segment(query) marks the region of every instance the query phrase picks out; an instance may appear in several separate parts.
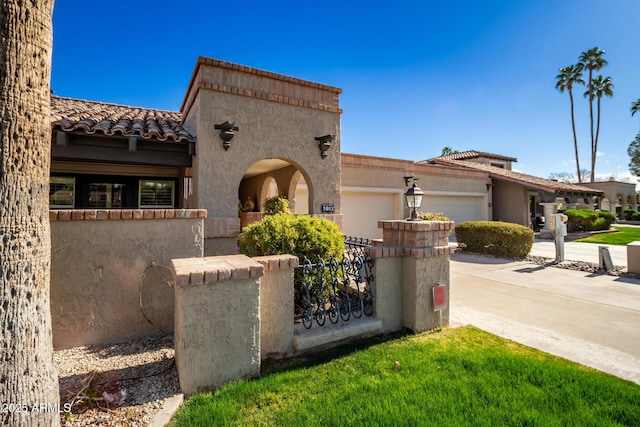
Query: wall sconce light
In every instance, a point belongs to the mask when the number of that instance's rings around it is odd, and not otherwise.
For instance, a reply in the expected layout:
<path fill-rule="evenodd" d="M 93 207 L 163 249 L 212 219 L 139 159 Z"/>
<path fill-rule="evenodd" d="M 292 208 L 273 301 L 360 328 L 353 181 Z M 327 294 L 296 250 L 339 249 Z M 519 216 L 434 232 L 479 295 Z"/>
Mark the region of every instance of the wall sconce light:
<path fill-rule="evenodd" d="M 235 135 L 234 131 L 238 131 L 239 129 L 234 122 L 225 121 L 224 123 L 214 125 L 214 129 L 220 130 L 220 136 L 223 141 L 223 147 L 225 151 L 229 149 L 231 145 L 231 141 Z"/>
<path fill-rule="evenodd" d="M 330 135 L 319 136 L 314 138 L 318 143 L 321 152 L 321 156 L 323 159 L 326 158 L 327 154 L 327 150 L 331 147 L 332 142 L 334 141 L 336 136 L 332 135 L 328 134 Z"/>
<path fill-rule="evenodd" d="M 410 218 L 408 218 L 408 221 L 416 221 L 420 220 L 417 215 L 417 211 L 421 206 L 424 193 L 417 185 L 416 182 L 419 179 L 412 176 L 404 176 L 405 184 L 407 187 L 412 180 L 412 185 L 405 193 L 405 197 L 408 208 L 412 210 Z"/>
<path fill-rule="evenodd" d="M 484 184 L 486 185 L 487 192 L 488 191 L 495 185 L 492 183 L 488 183 Z"/>

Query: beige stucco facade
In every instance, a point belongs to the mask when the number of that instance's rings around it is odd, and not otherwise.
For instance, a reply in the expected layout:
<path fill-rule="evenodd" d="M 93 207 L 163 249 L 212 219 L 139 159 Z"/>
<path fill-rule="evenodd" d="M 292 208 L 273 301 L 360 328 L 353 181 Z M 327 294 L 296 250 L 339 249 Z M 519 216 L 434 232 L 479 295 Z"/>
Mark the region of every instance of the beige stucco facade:
<path fill-rule="evenodd" d="M 496 180 L 493 184 L 492 193 L 492 198 L 493 220 L 515 223 L 527 226 L 530 224 L 529 199 L 529 192 L 520 185 L 508 182 Z"/>
<path fill-rule="evenodd" d="M 636 189 L 636 185 L 632 183 L 615 181 L 601 181 L 603 182 L 584 183 L 583 185 L 603 191 L 604 194 L 599 199 L 599 205 L 602 210 L 607 210 L 615 214 L 616 212 L 616 206 L 618 206 L 622 209 L 629 207 L 637 210 L 638 206 L 638 202 Z"/>
<path fill-rule="evenodd" d="M 289 174 L 292 180 L 296 170 L 301 173 L 308 187 L 308 211 L 312 214 L 321 214 L 321 204 L 326 203 L 334 206 L 336 216 L 340 215 L 340 109 L 338 100 L 340 89 L 201 57 L 196 66 L 182 109 L 184 121 L 198 136 L 192 171 L 194 186 L 190 204 L 209 211 L 205 226 L 206 254 L 220 253 L 216 239 L 235 239 L 239 230 L 238 201 L 241 196 L 252 195 L 254 200 L 258 199 L 262 189 L 259 185 L 270 175 L 264 172 L 261 182 L 250 181 L 247 173 L 251 167 L 266 160 L 284 160 L 290 169 L 295 169 Z M 214 127 L 226 121 L 233 122 L 238 129 L 230 141 L 230 147 L 225 150 L 220 132 Z M 335 135 L 330 147 L 322 156 L 316 136 Z M 279 184 L 279 192 L 286 197 L 289 193 L 289 186 L 281 180 Z M 220 230 L 214 226 L 222 219 L 229 223 L 228 229 Z"/>

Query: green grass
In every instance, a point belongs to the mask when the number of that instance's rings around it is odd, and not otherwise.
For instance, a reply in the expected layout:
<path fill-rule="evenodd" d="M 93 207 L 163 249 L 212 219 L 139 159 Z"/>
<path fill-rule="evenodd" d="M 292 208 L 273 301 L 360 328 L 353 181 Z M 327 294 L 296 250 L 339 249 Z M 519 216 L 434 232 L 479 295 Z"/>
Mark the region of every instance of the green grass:
<path fill-rule="evenodd" d="M 615 245 L 626 245 L 634 241 L 640 241 L 640 227 L 631 227 L 617 226 L 614 228 L 618 229 L 618 232 L 612 233 L 595 234 L 588 237 L 576 240 L 576 241 L 580 242 Z"/>
<path fill-rule="evenodd" d="M 365 347 L 354 347 L 323 355 L 314 360 L 293 364 L 255 380 L 243 380 L 228 385 L 215 392 L 195 395 L 187 400 L 169 426 L 436 426 L 637 426 L 640 421 L 640 386 L 492 335 L 472 327 L 443 330 L 438 333 L 407 336 Z"/>

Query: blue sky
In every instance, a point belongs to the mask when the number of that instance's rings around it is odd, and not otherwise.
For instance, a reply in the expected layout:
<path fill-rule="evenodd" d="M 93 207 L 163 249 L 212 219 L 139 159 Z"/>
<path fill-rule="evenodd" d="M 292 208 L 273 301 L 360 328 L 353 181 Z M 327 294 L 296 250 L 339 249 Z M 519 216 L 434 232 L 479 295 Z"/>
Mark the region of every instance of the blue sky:
<path fill-rule="evenodd" d="M 553 172 L 575 172 L 568 96 L 554 89 L 558 68 L 577 62 L 580 52 L 595 46 L 605 50 L 609 65 L 600 71 L 614 80 L 614 98 L 603 98 L 600 138 L 596 168 L 597 177 L 629 177 L 627 148 L 640 129 L 640 117 L 629 115 L 630 103 L 640 97 L 640 0 L 623 0 L 449 1 L 417 1 L 375 2 L 368 1 L 278 2 L 238 1 L 234 2 L 145 0 L 100 2 L 72 0 L 58 0 L 55 5 L 52 88 L 57 95 L 178 111 L 198 56 L 206 56 L 343 88 L 341 140 L 343 152 L 416 160 L 438 156 L 445 145 L 460 150 L 475 149 L 519 158 L 514 169 L 547 178 Z M 577 128 L 581 167 L 590 168 L 589 107 L 580 86 L 575 92 Z"/>

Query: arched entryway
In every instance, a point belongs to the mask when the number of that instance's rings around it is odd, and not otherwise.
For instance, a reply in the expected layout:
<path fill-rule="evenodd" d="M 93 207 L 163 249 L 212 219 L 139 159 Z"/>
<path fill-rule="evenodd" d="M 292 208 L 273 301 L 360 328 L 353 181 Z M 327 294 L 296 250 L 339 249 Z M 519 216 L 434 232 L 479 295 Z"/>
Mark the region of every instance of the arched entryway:
<path fill-rule="evenodd" d="M 246 170 L 238 188 L 239 212 L 242 227 L 261 219 L 265 200 L 277 196 L 286 197 L 289 201 L 291 213 L 304 214 L 309 213 L 309 203 L 312 186 L 308 184 L 308 178 L 305 178 L 305 172 L 293 162 L 287 159 L 264 159 L 255 163 Z"/>

